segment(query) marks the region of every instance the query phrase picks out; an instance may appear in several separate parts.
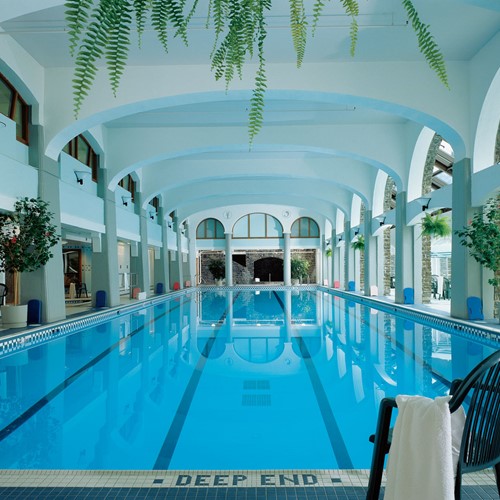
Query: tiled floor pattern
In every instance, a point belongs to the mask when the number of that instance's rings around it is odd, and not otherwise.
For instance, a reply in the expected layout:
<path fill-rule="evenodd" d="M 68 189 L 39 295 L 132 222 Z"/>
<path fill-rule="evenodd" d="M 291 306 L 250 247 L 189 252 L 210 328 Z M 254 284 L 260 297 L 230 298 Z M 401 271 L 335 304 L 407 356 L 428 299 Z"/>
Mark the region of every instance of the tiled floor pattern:
<path fill-rule="evenodd" d="M 0 500 L 38 499 L 43 500 L 92 500 L 111 499 L 130 500 L 135 499 L 210 500 L 365 500 L 368 480 L 368 470 L 248 471 L 21 471 L 5 470 L 0 472 Z M 498 499 L 493 472 L 488 470 L 463 476 L 462 499 Z"/>

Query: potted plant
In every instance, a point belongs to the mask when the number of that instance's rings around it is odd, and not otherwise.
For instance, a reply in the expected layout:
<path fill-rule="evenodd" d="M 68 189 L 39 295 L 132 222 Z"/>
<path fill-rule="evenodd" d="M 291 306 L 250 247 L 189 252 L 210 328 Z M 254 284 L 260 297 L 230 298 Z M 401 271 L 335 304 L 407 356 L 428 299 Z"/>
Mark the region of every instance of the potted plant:
<path fill-rule="evenodd" d="M 488 283 L 495 287 L 500 286 L 500 193 L 487 201 L 482 212 L 476 213 L 468 226 L 455 232 L 460 239 L 460 243 L 468 248 L 471 256 L 479 263 L 494 272 L 494 276 L 488 280 Z M 494 305 L 498 308 L 498 302 Z"/>
<path fill-rule="evenodd" d="M 355 240 L 351 243 L 351 247 L 354 251 L 355 250 L 363 251 L 365 246 L 365 242 L 364 237 L 363 235 L 359 235 L 356 240 Z"/>
<path fill-rule="evenodd" d="M 218 286 L 221 286 L 225 277 L 225 262 L 221 259 L 212 259 L 209 263 L 208 267 L 210 272 L 213 276 L 215 281 Z"/>
<path fill-rule="evenodd" d="M 309 262 L 301 258 L 291 258 L 291 273 L 292 285 L 296 285 L 303 281 L 308 275 L 309 266 Z"/>
<path fill-rule="evenodd" d="M 422 236 L 439 237 L 445 237 L 451 235 L 451 229 L 447 218 L 441 215 L 442 211 L 438 211 L 435 215 L 433 215 L 426 213 L 421 223 L 422 232 L 421 233 Z"/>
<path fill-rule="evenodd" d="M 20 302 L 20 273 L 34 271 L 46 264 L 53 255 L 50 250 L 58 242 L 59 237 L 56 233 L 56 227 L 52 222 L 53 215 L 48 209 L 48 203 L 38 198 L 29 198 L 25 197 L 15 202 L 13 212 L 0 215 L 0 270 L 13 274 L 13 306 L 18 306 Z M 27 305 L 23 307 L 20 311 L 11 306 L 2 306 L 2 322 L 12 327 L 26 326 L 27 316 Z"/>

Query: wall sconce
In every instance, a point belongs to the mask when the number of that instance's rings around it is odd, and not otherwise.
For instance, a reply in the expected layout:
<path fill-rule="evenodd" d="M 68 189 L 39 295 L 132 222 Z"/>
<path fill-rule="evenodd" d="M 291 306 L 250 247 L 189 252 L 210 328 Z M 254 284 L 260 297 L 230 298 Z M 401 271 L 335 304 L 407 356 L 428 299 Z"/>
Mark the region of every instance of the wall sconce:
<path fill-rule="evenodd" d="M 172 229 L 172 222 L 168 222 L 167 225 L 169 229 Z"/>
<path fill-rule="evenodd" d="M 357 236 L 358 235 L 360 231 L 358 227 L 357 229 L 355 229 L 354 235 Z"/>
<path fill-rule="evenodd" d="M 383 216 L 376 217 L 376 220 L 378 220 L 381 227 L 382 226 L 385 224 L 386 217 L 384 216 Z"/>
<path fill-rule="evenodd" d="M 90 177 L 91 176 L 91 172 L 89 171 L 79 171 L 75 170 L 74 173 L 76 177 L 77 181 L 80 185 L 83 185 L 86 177 Z"/>
<path fill-rule="evenodd" d="M 341 242 L 343 237 L 342 236 L 341 234 L 339 237 L 339 241 L 338 239 L 339 243 Z"/>
<path fill-rule="evenodd" d="M 422 207 L 422 211 L 428 210 L 431 199 L 432 198 L 423 198 L 421 197 L 416 200 Z"/>
<path fill-rule="evenodd" d="M 151 220 L 154 220 L 155 216 L 153 213 L 149 213 L 151 214 L 149 215 Z"/>
<path fill-rule="evenodd" d="M 128 206 L 128 203 L 132 200 L 132 196 L 130 195 L 125 195 L 123 196 L 122 197 L 122 202 L 124 206 Z"/>

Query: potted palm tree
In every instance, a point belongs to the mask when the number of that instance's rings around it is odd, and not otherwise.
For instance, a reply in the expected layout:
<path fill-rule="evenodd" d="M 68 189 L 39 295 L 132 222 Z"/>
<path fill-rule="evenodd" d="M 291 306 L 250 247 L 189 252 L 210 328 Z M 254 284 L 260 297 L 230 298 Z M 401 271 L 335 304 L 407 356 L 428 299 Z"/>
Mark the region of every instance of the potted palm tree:
<path fill-rule="evenodd" d="M 351 243 L 351 247 L 354 251 L 355 250 L 363 251 L 365 246 L 364 236 L 363 235 L 359 235 L 356 240 L 355 240 Z"/>
<path fill-rule="evenodd" d="M 290 263 L 291 265 L 291 273 L 292 285 L 296 285 L 303 281 L 308 275 L 309 266 L 309 262 L 301 258 L 292 258 Z"/>
<path fill-rule="evenodd" d="M 476 213 L 468 226 L 455 232 L 460 239 L 460 243 L 468 248 L 471 256 L 480 264 L 493 272 L 493 278 L 488 279 L 488 283 L 495 287 L 500 287 L 500 193 L 487 201 L 482 212 Z M 499 304 L 497 300 L 495 306 L 500 317 Z"/>
<path fill-rule="evenodd" d="M 25 197 L 15 202 L 13 212 L 0 215 L 0 271 L 13 274 L 13 298 L 12 305 L 1 306 L 3 324 L 12 327 L 19 327 L 26 326 L 27 316 L 27 305 L 21 306 L 21 309 L 15 307 L 20 305 L 20 273 L 34 271 L 46 264 L 53 255 L 50 250 L 58 241 L 59 237 L 56 233 L 56 227 L 52 222 L 53 215 L 48 209 L 48 203 L 38 198 L 29 198 Z"/>

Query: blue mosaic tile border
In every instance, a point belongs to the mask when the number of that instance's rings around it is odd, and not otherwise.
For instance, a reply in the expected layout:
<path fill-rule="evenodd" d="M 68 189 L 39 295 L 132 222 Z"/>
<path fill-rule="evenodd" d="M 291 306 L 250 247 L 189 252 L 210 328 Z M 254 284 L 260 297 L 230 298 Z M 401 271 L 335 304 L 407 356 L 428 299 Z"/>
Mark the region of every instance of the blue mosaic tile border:
<path fill-rule="evenodd" d="M 321 286 L 317 286 L 319 290 L 372 307 L 376 309 L 416 321 L 427 326 L 464 337 L 477 340 L 478 338 L 486 342 L 493 347 L 500 348 L 500 332 L 485 325 L 476 325 L 469 322 L 457 319 L 447 318 L 434 313 L 416 310 L 408 306 L 385 302 L 372 297 L 368 297 Z"/>
<path fill-rule="evenodd" d="M 152 307 L 168 300 L 194 292 L 196 288 L 189 288 L 129 304 L 122 305 L 115 307 L 96 311 L 80 318 L 53 323 L 49 326 L 43 326 L 13 334 L 9 334 L 0 338 L 0 357 L 33 347 L 73 333 L 82 329 L 96 326 L 119 316 L 127 315 L 145 308 L 146 307 Z"/>

